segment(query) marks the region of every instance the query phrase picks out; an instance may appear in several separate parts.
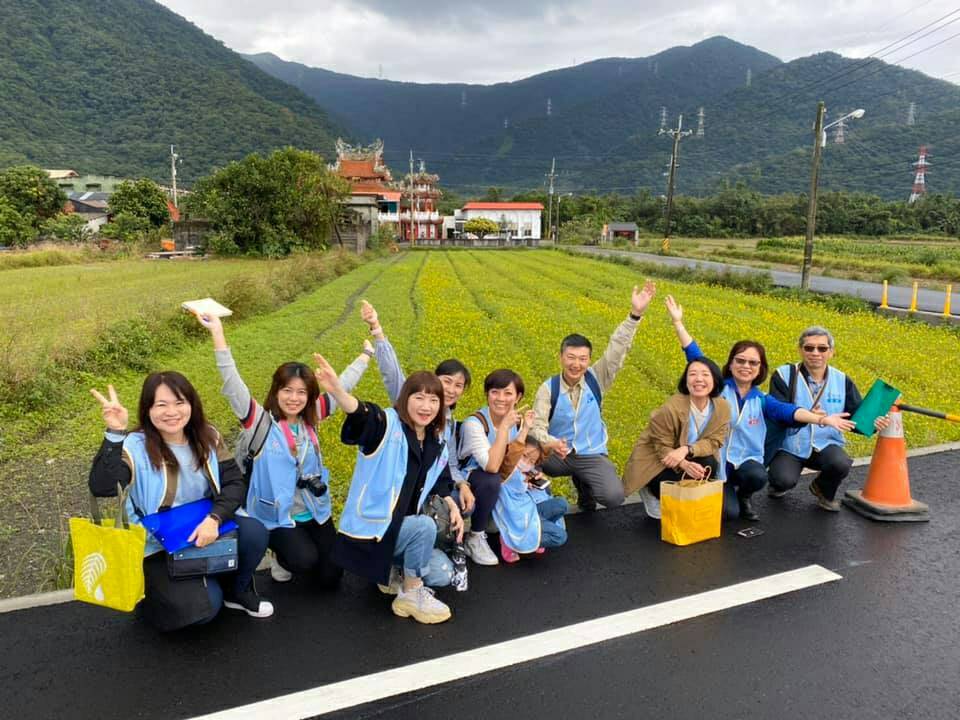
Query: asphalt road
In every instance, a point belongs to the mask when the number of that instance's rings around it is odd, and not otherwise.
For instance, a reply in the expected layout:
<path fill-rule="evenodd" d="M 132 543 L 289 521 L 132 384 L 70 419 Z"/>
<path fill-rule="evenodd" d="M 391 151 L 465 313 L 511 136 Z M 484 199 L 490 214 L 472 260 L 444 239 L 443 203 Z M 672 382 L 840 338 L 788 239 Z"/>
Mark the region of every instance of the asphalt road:
<path fill-rule="evenodd" d="M 615 255 L 632 258 L 638 261 L 678 267 L 699 267 L 708 270 L 771 275 L 776 286 L 796 288 L 800 286 L 800 273 L 796 272 L 765 269 L 706 260 L 642 253 L 595 246 L 576 246 L 576 251 L 599 255 Z M 882 297 L 882 284 L 813 275 L 811 279 L 811 289 L 822 293 L 851 295 L 879 305 Z M 920 288 L 918 292 L 918 309 L 926 312 L 943 313 L 945 293 Z M 887 304 L 896 308 L 909 308 L 912 296 L 912 287 L 890 285 Z M 960 312 L 960 292 L 953 292 L 951 296 L 951 308 L 954 315 Z"/>
<path fill-rule="evenodd" d="M 334 713 L 335 718 L 711 718 L 952 718 L 960 716 L 960 623 L 957 619 L 960 451 L 911 459 L 914 496 L 931 504 L 931 523 L 880 525 L 849 512 L 830 514 L 817 509 L 804 486 L 781 500 L 759 500 L 763 535 L 748 540 L 735 534 L 742 522 L 728 522 L 720 539 L 680 549 L 660 542 L 658 526 L 636 505 L 568 518 L 570 544 L 538 559 L 494 568 L 471 568 L 469 593 L 440 592 L 456 613 L 448 624 L 426 627 L 391 616 L 388 599 L 356 578 L 348 578 L 339 592 L 313 595 L 295 584 L 280 586 L 261 578 L 261 589 L 277 604 L 277 614 L 269 620 L 252 620 L 229 610 L 208 626 L 168 636 L 158 635 L 129 616 L 77 603 L 0 614 L 0 693 L 6 718 L 189 718 L 578 623 L 814 564 L 836 571 L 843 579 L 537 660 Z M 867 468 L 856 468 L 848 486 L 860 487 Z"/>

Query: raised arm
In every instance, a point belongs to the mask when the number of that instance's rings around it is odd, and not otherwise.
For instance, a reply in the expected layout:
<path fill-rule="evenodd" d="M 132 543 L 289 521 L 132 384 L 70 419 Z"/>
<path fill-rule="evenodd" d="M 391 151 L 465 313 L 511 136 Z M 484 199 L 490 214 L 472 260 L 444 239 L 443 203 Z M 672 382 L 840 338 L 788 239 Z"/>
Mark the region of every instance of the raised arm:
<path fill-rule="evenodd" d="M 666 308 L 679 341 L 682 349 L 684 350 L 687 362 L 699 359 L 704 356 L 698 345 L 694 341 L 692 337 L 686 329 L 683 322 L 683 311 L 682 306 L 675 301 L 672 295 L 668 295 L 665 302 Z"/>
<path fill-rule="evenodd" d="M 360 381 L 369 364 L 370 359 L 374 356 L 374 348 L 368 341 L 364 339 L 364 349 L 341 373 L 339 377 L 341 385 L 347 392 L 351 392 Z M 318 419 L 323 420 L 333 415 L 339 407 L 335 399 L 329 393 L 322 393 L 317 402 Z"/>
<path fill-rule="evenodd" d="M 122 448 L 129 417 L 128 410 L 121 404 L 113 386 L 109 384 L 107 397 L 92 388 L 91 393 L 100 404 L 103 418 L 106 425 L 105 438 L 93 462 L 88 480 L 89 489 L 95 497 L 113 497 L 117 495 L 117 486 L 126 487 L 131 480 L 132 472 L 124 458 Z"/>
<path fill-rule="evenodd" d="M 375 355 L 382 380 L 391 403 L 395 403 L 400 393 L 405 377 L 394 348 L 386 337 L 379 320 L 377 311 L 368 301 L 364 300 L 361 303 L 361 317 L 368 326 L 375 342 Z"/>
<path fill-rule="evenodd" d="M 617 374 L 623 366 L 627 354 L 631 347 L 639 323 L 647 307 L 655 294 L 656 290 L 654 283 L 648 280 L 644 285 L 643 290 L 634 285 L 632 293 L 630 315 L 616 329 L 610 339 L 602 357 L 591 368 L 595 375 L 602 391 L 606 391 L 612 384 Z"/>

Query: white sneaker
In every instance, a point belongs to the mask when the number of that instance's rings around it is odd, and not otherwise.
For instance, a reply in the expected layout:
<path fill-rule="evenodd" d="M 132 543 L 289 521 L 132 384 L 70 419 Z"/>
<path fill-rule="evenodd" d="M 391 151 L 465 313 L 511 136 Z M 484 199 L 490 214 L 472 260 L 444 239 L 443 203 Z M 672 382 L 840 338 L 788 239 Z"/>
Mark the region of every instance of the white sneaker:
<path fill-rule="evenodd" d="M 275 582 L 284 583 L 291 581 L 293 577 L 292 572 L 282 567 L 278 560 L 277 556 L 273 553 L 271 562 L 270 573 L 272 578 Z"/>
<path fill-rule="evenodd" d="M 448 606 L 441 601 L 435 598 L 433 590 L 422 585 L 412 590 L 406 592 L 401 588 L 391 606 L 394 614 L 400 617 L 413 617 L 416 621 L 426 624 L 435 624 L 444 622 L 451 617 L 451 612 Z"/>
<path fill-rule="evenodd" d="M 653 519 L 661 520 L 661 509 L 660 500 L 654 496 L 648 486 L 645 486 L 640 489 L 639 494 L 644 506 L 647 515 Z"/>
<path fill-rule="evenodd" d="M 391 567 L 388 585 L 377 584 L 378 588 L 383 594 L 392 595 L 398 595 L 402 586 L 402 577 L 399 569 L 396 565 Z"/>
<path fill-rule="evenodd" d="M 486 532 L 468 532 L 464 540 L 464 548 L 466 553 L 476 564 L 486 566 L 494 566 L 499 564 L 499 561 L 489 545 Z"/>

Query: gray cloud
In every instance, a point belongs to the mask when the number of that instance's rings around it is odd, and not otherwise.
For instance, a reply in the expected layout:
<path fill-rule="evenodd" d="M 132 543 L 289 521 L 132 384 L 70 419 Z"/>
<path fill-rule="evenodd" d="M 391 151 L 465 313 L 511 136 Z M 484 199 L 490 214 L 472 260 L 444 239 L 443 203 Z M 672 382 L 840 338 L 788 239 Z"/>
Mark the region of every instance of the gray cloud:
<path fill-rule="evenodd" d="M 377 76 L 382 65 L 384 78 L 407 81 L 488 83 L 514 80 L 540 72 L 601 57 L 650 55 L 675 45 L 688 45 L 714 35 L 725 35 L 787 60 L 829 49 L 854 57 L 863 57 L 954 9 L 951 0 L 888 0 L 880 11 L 873 0 L 837 0 L 815 3 L 780 0 L 746 2 L 694 0 L 681 6 L 662 0 L 639 3 L 623 0 L 488 0 L 482 3 L 460 3 L 438 0 L 284 0 L 267 5 L 260 0 L 160 0 L 164 4 L 239 52 L 272 52 L 288 60 L 362 76 Z M 907 61 L 906 65 L 940 77 L 960 70 L 959 38 Z M 960 22 L 884 58 L 894 62 L 960 30 Z"/>

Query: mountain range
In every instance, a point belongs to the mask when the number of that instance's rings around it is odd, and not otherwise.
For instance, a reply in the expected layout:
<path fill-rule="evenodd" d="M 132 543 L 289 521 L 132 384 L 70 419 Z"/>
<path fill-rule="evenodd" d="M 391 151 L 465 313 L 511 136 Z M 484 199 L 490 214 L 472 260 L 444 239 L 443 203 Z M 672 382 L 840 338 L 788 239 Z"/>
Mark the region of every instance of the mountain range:
<path fill-rule="evenodd" d="M 171 143 L 184 160 L 178 176 L 186 184 L 248 153 L 290 145 L 315 150 L 332 160 L 334 140 L 338 135 L 360 144 L 382 137 L 394 176 L 405 174 L 410 153 L 441 177 L 441 185 L 473 196 L 495 185 L 509 194 L 542 187 L 555 157 L 557 192 L 662 192 L 671 143 L 660 128 L 676 126 L 682 113 L 685 129 L 696 130 L 701 107 L 705 133 L 686 136 L 680 146 L 679 193 L 706 194 L 727 183 L 742 182 L 765 193 L 806 191 L 817 101 L 826 101 L 829 123 L 859 107 L 865 117 L 846 123 L 844 144 L 830 144 L 824 151 L 822 186 L 827 189 L 862 190 L 890 198 L 906 197 L 912 183 L 912 166 L 921 144 L 930 148 L 929 189 L 953 193 L 960 192 L 960 86 L 877 60 L 854 60 L 827 52 L 787 62 L 722 36 L 640 58 L 607 58 L 494 85 L 410 83 L 358 77 L 288 62 L 270 54 L 242 56 L 153 0 L 103 0 L 82 9 L 67 0 L 0 0 L 0 167 L 24 162 L 91 173 L 168 178 Z M 915 108 L 913 124 L 906 122 L 911 102 Z"/>

